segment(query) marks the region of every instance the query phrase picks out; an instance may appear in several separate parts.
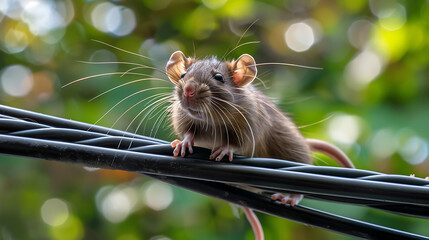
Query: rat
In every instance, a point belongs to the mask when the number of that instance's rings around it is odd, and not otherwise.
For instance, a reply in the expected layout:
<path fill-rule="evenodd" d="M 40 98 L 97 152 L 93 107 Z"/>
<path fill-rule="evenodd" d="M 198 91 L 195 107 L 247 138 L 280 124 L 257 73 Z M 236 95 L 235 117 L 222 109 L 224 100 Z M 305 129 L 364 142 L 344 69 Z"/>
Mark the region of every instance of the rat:
<path fill-rule="evenodd" d="M 175 85 L 174 98 L 170 111 L 173 129 L 181 140 L 174 140 L 171 144 L 174 156 L 185 156 L 186 152 L 193 153 L 193 146 L 197 146 L 212 149 L 210 159 L 220 161 L 226 156 L 228 160 L 232 162 L 234 153 L 245 156 L 272 158 L 299 162 L 308 164 L 312 164 L 312 151 L 320 152 L 331 157 L 344 167 L 354 168 L 353 164 L 343 152 L 336 147 L 321 140 L 304 138 L 293 121 L 286 115 L 264 94 L 251 84 L 257 74 L 256 62 L 250 54 L 242 54 L 237 60 L 227 61 L 221 61 L 214 57 L 203 59 L 198 59 L 187 57 L 180 51 L 176 51 L 171 56 L 166 65 L 166 72 L 171 82 Z M 256 216 L 250 209 L 242 207 L 254 231 L 256 239 L 264 239 L 262 228 Z M 280 194 L 273 194 L 272 200 L 281 200 L 282 204 L 296 205 L 302 198 L 302 194 L 291 194 L 287 197 Z"/>

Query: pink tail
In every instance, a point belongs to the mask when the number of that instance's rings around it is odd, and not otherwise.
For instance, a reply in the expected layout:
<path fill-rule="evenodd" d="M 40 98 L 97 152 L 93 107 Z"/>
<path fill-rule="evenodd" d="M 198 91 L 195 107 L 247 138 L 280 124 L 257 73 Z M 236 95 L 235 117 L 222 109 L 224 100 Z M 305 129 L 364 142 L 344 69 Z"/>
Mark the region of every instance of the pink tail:
<path fill-rule="evenodd" d="M 349 158 L 337 147 L 327 142 L 321 140 L 315 139 L 307 139 L 307 143 L 308 143 L 312 151 L 321 153 L 326 155 L 332 158 L 336 161 L 343 167 L 351 168 L 355 168 L 353 164 Z"/>
<path fill-rule="evenodd" d="M 337 147 L 327 142 L 321 140 L 315 139 L 307 139 L 307 143 L 308 143 L 312 151 L 321 153 L 326 155 L 332 158 L 336 161 L 343 167 L 351 168 L 355 168 L 353 164 L 349 158 Z M 257 217 L 251 209 L 242 206 L 242 208 L 248 220 L 252 227 L 253 231 L 255 235 L 255 240 L 264 240 L 264 236 L 263 229 Z"/>
<path fill-rule="evenodd" d="M 263 229 L 257 217 L 251 209 L 246 207 L 242 207 L 243 210 L 248 220 L 252 227 L 253 231 L 255 235 L 255 240 L 264 240 L 264 236 Z"/>

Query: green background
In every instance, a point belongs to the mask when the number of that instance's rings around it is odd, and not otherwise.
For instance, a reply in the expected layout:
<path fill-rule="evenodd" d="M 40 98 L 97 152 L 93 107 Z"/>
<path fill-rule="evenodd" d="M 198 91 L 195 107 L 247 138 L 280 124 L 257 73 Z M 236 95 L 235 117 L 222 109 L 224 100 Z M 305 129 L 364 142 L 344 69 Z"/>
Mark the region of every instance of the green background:
<path fill-rule="evenodd" d="M 429 110 L 429 2 L 421 0 L 409 1 L 384 0 L 380 1 L 315 0 L 299 1 L 214 0 L 194 1 L 185 0 L 139 1 L 11 1 L 0 1 L 0 103 L 52 115 L 153 136 L 171 141 L 174 136 L 164 115 L 166 103 L 153 110 L 138 128 L 140 120 L 148 111 L 133 120 L 149 101 L 155 102 L 174 88 L 171 84 L 160 81 L 142 81 L 116 89 L 92 101 L 93 97 L 117 86 L 142 77 L 130 74 L 96 77 L 80 81 L 63 88 L 65 84 L 84 77 L 105 73 L 131 71 L 168 79 L 160 71 L 149 69 L 131 69 L 136 66 L 113 62 L 131 62 L 155 67 L 162 70 L 171 53 L 180 49 L 187 55 L 201 57 L 214 55 L 220 57 L 241 43 L 247 43 L 229 54 L 229 60 L 249 52 L 259 63 L 282 62 L 317 67 L 323 70 L 270 65 L 260 66 L 255 84 L 293 118 L 305 136 L 332 142 L 345 151 L 358 168 L 403 175 L 416 174 L 416 178 L 429 176 Z M 133 174 L 109 170 L 87 171 L 82 166 L 0 155 L 0 239 L 253 239 L 253 233 L 243 214 L 227 203 L 164 184 Z M 341 204 L 321 202 L 303 199 L 302 204 L 357 219 L 429 236 L 428 220 L 399 216 L 377 210 Z M 342 235 L 258 213 L 268 239 L 352 239 Z M 317 154 L 314 162 L 319 165 L 335 165 L 332 160 Z M 155 87 L 168 87 L 143 92 L 126 99 L 110 111 L 115 104 L 137 91 Z M 150 60 L 110 47 L 106 44 L 149 57 Z M 92 64 L 87 62 L 112 62 L 108 64 Z M 143 103 L 126 111 L 144 98 Z"/>

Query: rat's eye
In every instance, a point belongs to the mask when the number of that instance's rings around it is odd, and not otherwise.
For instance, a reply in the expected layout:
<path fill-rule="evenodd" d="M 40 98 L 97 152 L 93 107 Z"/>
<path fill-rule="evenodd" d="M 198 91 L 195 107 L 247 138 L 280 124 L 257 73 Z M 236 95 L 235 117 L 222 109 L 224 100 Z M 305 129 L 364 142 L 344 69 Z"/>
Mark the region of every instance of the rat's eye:
<path fill-rule="evenodd" d="M 180 77 L 182 80 L 186 74 L 186 72 L 185 72 L 181 74 Z"/>
<path fill-rule="evenodd" d="M 224 83 L 224 79 L 222 75 L 223 74 L 217 73 L 213 76 L 214 79 L 223 83 Z"/>

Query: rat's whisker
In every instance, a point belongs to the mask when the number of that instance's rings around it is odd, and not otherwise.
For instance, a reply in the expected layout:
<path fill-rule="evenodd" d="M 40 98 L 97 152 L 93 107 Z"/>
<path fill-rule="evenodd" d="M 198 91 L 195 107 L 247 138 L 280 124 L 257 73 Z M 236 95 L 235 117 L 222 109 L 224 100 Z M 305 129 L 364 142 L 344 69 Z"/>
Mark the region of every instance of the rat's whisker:
<path fill-rule="evenodd" d="M 210 112 L 210 106 L 206 103 L 204 103 L 204 109 L 206 109 L 202 112 L 204 112 L 205 122 L 204 122 L 202 127 L 204 128 L 204 124 L 205 125 L 206 130 L 205 130 L 207 133 L 210 128 L 209 120 L 211 120 L 209 115 L 208 112 L 209 110 Z"/>
<path fill-rule="evenodd" d="M 241 41 L 246 34 L 251 28 L 258 20 L 257 18 L 256 20 L 251 23 L 246 29 L 240 37 L 236 44 L 236 46 L 231 50 L 226 52 L 222 57 L 220 61 L 221 62 L 223 62 L 227 56 L 240 47 L 245 45 L 239 45 Z M 249 44 L 252 43 L 257 43 L 256 41 L 254 42 L 249 42 Z"/>
<path fill-rule="evenodd" d="M 324 122 L 328 120 L 334 116 L 336 114 L 331 114 L 329 115 L 323 119 L 313 123 L 305 125 L 299 126 L 296 127 L 298 128 L 304 128 L 316 125 Z"/>
<path fill-rule="evenodd" d="M 160 117 L 159 116 L 157 120 L 158 122 L 159 120 L 158 125 L 155 129 L 155 131 L 153 135 L 155 137 L 158 131 L 161 126 L 165 121 L 167 116 L 168 116 L 168 111 L 166 111 L 166 108 L 169 106 L 164 106 L 161 110 L 162 113 Z M 152 134 L 153 129 L 152 127 L 151 134 Z M 155 127 L 155 124 L 154 125 Z"/>
<path fill-rule="evenodd" d="M 129 95 L 126 97 L 122 99 L 108 110 L 105 114 L 98 119 L 94 124 L 95 125 L 100 121 L 110 112 L 121 103 L 127 99 L 135 95 L 148 91 L 153 90 L 158 88 L 150 88 L 148 89 L 141 90 L 130 95 Z M 156 96 L 154 95 L 151 96 L 147 98 L 145 98 L 145 100 L 153 96 Z M 113 129 L 113 126 L 112 127 Z"/>
<path fill-rule="evenodd" d="M 108 73 L 105 73 L 93 75 L 81 78 L 73 81 L 62 86 L 62 88 L 63 88 L 81 81 L 93 78 L 105 76 L 116 75 L 121 75 L 125 72 L 112 72 Z M 137 73 L 127 73 L 130 75 L 135 75 L 148 77 L 152 77 L 153 76 L 149 74 Z"/>
<path fill-rule="evenodd" d="M 155 136 L 156 136 L 160 128 L 164 123 L 165 126 L 166 117 L 168 116 L 167 112 L 164 112 L 162 117 L 161 118 L 161 119 L 158 124 L 158 125 L 155 130 L 154 135 Z"/>
<path fill-rule="evenodd" d="M 215 121 L 213 116 L 209 108 L 207 111 L 209 114 L 211 118 L 212 122 L 212 135 L 214 135 L 214 139 L 213 143 L 212 150 L 216 147 L 217 133 L 217 131 Z"/>
<path fill-rule="evenodd" d="M 143 69 L 150 69 L 161 72 L 162 73 L 167 74 L 166 71 L 158 68 L 141 64 L 132 62 L 111 61 L 80 61 L 80 60 L 76 62 L 78 62 L 86 64 L 98 65 L 107 64 L 118 64 L 127 65 L 131 65 L 139 67 Z"/>
<path fill-rule="evenodd" d="M 236 107 L 231 103 L 222 99 L 215 97 L 213 98 L 225 103 L 231 106 L 232 107 L 242 116 L 246 123 L 249 129 L 251 134 L 252 148 L 252 152 L 251 157 L 255 156 L 254 155 L 255 149 L 255 138 L 254 134 L 253 129 L 248 120 L 242 112 Z"/>
<path fill-rule="evenodd" d="M 255 79 L 256 79 L 262 84 L 265 89 L 267 89 L 267 88 L 264 81 L 259 77 L 255 76 L 254 75 Z M 242 75 L 248 77 L 253 77 L 253 75 Z"/>
<path fill-rule="evenodd" d="M 146 98 L 142 100 L 141 100 L 133 105 L 129 108 L 117 118 L 117 119 L 113 124 L 111 127 L 112 129 L 117 123 L 125 114 L 138 105 L 144 102 L 148 99 L 152 98 L 149 102 L 155 99 L 165 96 L 165 93 L 158 93 L 160 94 L 155 94 Z M 143 109 L 146 110 L 146 109 L 147 108 Z"/>
<path fill-rule="evenodd" d="M 133 55 L 150 60 L 156 62 L 160 64 L 164 64 L 162 63 L 161 62 L 149 57 L 136 53 L 120 48 L 107 43 L 103 42 L 99 40 L 92 39 L 92 41 L 94 41 L 107 46 L 120 51 Z"/>
<path fill-rule="evenodd" d="M 221 101 L 226 103 L 227 101 L 228 105 L 234 106 L 233 107 L 238 109 L 239 107 L 241 110 L 241 112 L 243 112 L 247 114 L 250 114 L 250 110 L 245 109 L 243 108 L 238 104 L 225 100 L 215 96 L 213 96 L 213 99 Z M 245 96 L 245 94 L 242 95 Z"/>
<path fill-rule="evenodd" d="M 146 107 L 137 114 L 128 125 L 125 131 L 126 133 L 128 130 L 134 122 L 145 110 L 153 105 L 158 103 L 169 97 L 168 95 L 167 97 L 161 98 L 156 101 L 152 103 L 148 106 Z M 135 131 L 134 130 L 134 134 L 136 134 L 144 120 L 144 117 L 139 123 Z M 129 149 L 131 148 L 132 144 L 133 141 L 132 141 L 131 141 L 128 148 Z M 132 140 L 135 138 L 133 136 L 133 138 Z"/>
<path fill-rule="evenodd" d="M 227 141 L 227 145 L 229 148 L 230 142 L 228 127 L 222 115 L 222 114 L 219 113 L 216 109 L 217 108 L 212 108 L 218 115 L 221 119 L 224 124 L 225 128 L 225 130 Z"/>
<path fill-rule="evenodd" d="M 235 127 L 231 120 L 230 121 L 231 124 L 234 128 L 234 130 L 236 133 L 237 138 L 241 146 L 245 144 L 245 137 L 243 133 L 243 130 L 239 127 L 240 125 L 237 118 L 233 116 L 233 114 L 224 106 L 222 104 L 216 103 L 219 107 L 225 109 L 225 111 L 229 114 L 230 118 L 228 116 L 228 119 L 232 119 L 231 118 L 235 121 L 235 125 L 238 127 L 236 129 Z"/>
<path fill-rule="evenodd" d="M 237 49 L 246 45 L 254 44 L 258 44 L 261 42 L 259 41 L 249 41 L 251 42 L 246 42 L 236 46 L 227 53 L 225 57 L 226 57 Z M 222 62 L 224 60 L 223 58 Z"/>
<path fill-rule="evenodd" d="M 168 114 L 168 112 L 164 110 L 165 111 L 161 111 L 163 112 L 163 116 L 162 116 L 160 121 L 159 122 L 158 126 L 155 130 L 155 133 L 152 135 L 156 136 L 156 134 L 157 134 L 160 127 L 162 127 L 160 126 L 164 124 L 165 126 L 165 122 L 167 118 Z M 169 107 L 167 106 L 168 107 L 163 107 L 165 108 Z"/>
<path fill-rule="evenodd" d="M 202 118 L 203 119 L 205 120 L 200 122 L 202 122 L 201 127 L 203 130 L 204 128 L 205 126 L 205 130 L 207 133 L 209 125 L 207 124 L 208 120 L 208 117 L 206 112 L 210 109 L 207 108 L 207 104 L 204 102 L 203 102 L 201 107 L 202 111 L 201 110 Z"/>
<path fill-rule="evenodd" d="M 230 141 L 228 127 L 228 125 L 227 125 L 223 116 L 225 116 L 227 118 L 226 114 L 219 108 L 214 104 L 213 103 L 213 108 L 212 108 L 217 114 L 221 119 L 223 121 L 225 128 L 226 135 L 227 139 L 227 144 L 229 147 Z M 235 129 L 233 125 L 231 124 L 234 130 L 235 133 Z M 219 110 L 222 111 L 222 115 L 219 111 Z"/>
<path fill-rule="evenodd" d="M 232 100 L 230 101 L 234 102 L 238 99 L 240 99 L 240 97 L 245 97 L 249 95 L 247 93 L 243 93 L 235 92 L 236 93 L 232 93 L 235 95 L 232 95 Z M 212 94 L 216 95 L 216 94 L 220 95 L 225 94 L 225 92 L 219 91 L 211 91 Z M 232 94 L 229 90 L 228 91 L 227 89 L 228 93 Z M 239 98 L 236 97 L 239 96 Z M 220 97 L 219 95 L 218 97 Z"/>
<path fill-rule="evenodd" d="M 126 71 L 125 71 L 123 75 L 121 75 L 121 78 L 124 74 L 125 75 L 130 72 L 138 69 L 151 69 L 162 73 L 166 75 L 166 77 L 167 75 L 168 77 L 167 72 L 164 71 L 157 68 L 143 65 L 142 66 L 138 66 L 130 69 Z"/>
<path fill-rule="evenodd" d="M 252 27 L 255 23 L 256 24 L 257 21 L 259 21 L 259 19 L 254 20 L 249 26 L 248 26 L 239 39 L 236 45 L 237 47 L 238 45 L 241 41 L 242 39 L 245 35 Z"/>
<path fill-rule="evenodd" d="M 215 108 L 217 108 L 222 114 L 222 115 L 226 117 L 226 118 L 229 122 L 236 136 L 237 136 L 238 144 L 240 147 L 242 144 L 242 140 L 241 142 L 243 136 L 239 127 L 237 131 L 237 129 L 234 125 L 238 125 L 237 119 L 233 117 L 231 113 L 224 107 L 220 104 L 215 102 L 216 101 L 211 101 L 211 102 Z M 233 120 L 234 119 L 236 124 L 234 124 L 229 116 L 231 116 Z M 239 134 L 241 134 L 242 137 L 240 138 Z M 225 110 L 225 111 L 221 109 L 224 108 Z"/>
<path fill-rule="evenodd" d="M 259 63 L 246 66 L 246 67 L 257 66 L 274 65 L 288 66 L 295 67 L 310 69 L 321 70 L 323 70 L 324 69 L 319 67 L 315 67 L 309 66 L 296 64 L 286 63 L 278 63 L 272 62 L 274 63 Z"/>
<path fill-rule="evenodd" d="M 167 82 L 166 80 L 158 78 L 146 78 L 142 79 L 139 79 L 135 80 L 119 85 L 108 90 L 94 97 L 87 102 L 90 102 L 110 92 L 114 90 L 122 87 L 127 85 L 139 82 L 147 81 L 152 80 L 158 80 L 162 81 Z M 151 90 L 158 89 L 171 89 L 171 87 L 153 87 L 155 88 L 150 88 Z"/>
<path fill-rule="evenodd" d="M 135 104 L 129 108 L 119 117 L 117 119 L 113 124 L 111 127 L 112 130 L 113 128 L 113 126 L 129 111 L 136 106 L 145 101 L 149 98 L 153 98 L 152 99 L 158 97 L 155 95 L 161 95 L 161 92 L 160 94 L 156 94 L 147 98 L 144 99 Z M 118 144 L 118 150 L 122 144 L 123 138 L 121 138 Z M 133 122 L 131 122 L 127 127 L 126 132 L 132 123 Z M 115 160 L 115 157 L 112 161 L 112 165 Z M 132 140 L 130 143 L 130 147 L 132 144 Z M 124 133 L 123 137 L 124 137 L 125 133 Z M 141 110 L 143 111 L 146 109 Z M 149 100 L 151 101 L 153 100 Z M 134 119 L 133 120 L 134 122 Z M 134 137 L 133 138 L 134 140 Z"/>
<path fill-rule="evenodd" d="M 140 114 L 144 112 L 146 108 L 142 110 L 141 110 L 132 120 L 128 125 L 125 131 L 126 133 L 130 127 Z M 134 138 L 135 137 L 133 137 L 130 142 L 127 149 L 129 150 L 131 148 Z M 133 133 L 136 134 L 141 123 L 141 121 L 137 128 L 135 132 Z M 122 138 L 120 142 L 119 141 L 119 146 L 120 146 L 122 142 Z"/>
<path fill-rule="evenodd" d="M 167 103 L 173 99 L 169 98 L 167 99 L 163 102 L 162 103 L 162 104 Z M 150 117 L 148 113 L 148 118 L 149 116 L 148 120 L 149 120 L 153 119 L 156 115 L 156 114 L 151 116 Z M 150 112 L 151 111 L 152 112 L 157 108 L 151 108 Z M 156 105 L 156 107 L 159 107 L 163 105 L 161 105 Z"/>
<path fill-rule="evenodd" d="M 162 105 L 168 103 L 169 98 L 166 99 L 158 103 L 151 106 L 147 113 L 142 117 L 141 122 L 142 122 L 147 119 L 148 120 L 150 120 L 159 115 L 161 116 L 163 113 L 162 111 L 156 111 L 159 108 L 164 106 Z M 151 132 L 150 132 L 149 136 L 152 136 L 153 127 L 156 125 L 159 118 L 159 116 L 152 126 Z M 148 123 L 148 121 L 147 120 L 143 128 L 143 132 L 146 132 L 146 127 Z M 155 112 L 155 114 L 151 114 L 154 113 Z M 161 113 L 161 114 L 158 113 L 162 112 Z M 146 118 L 149 117 L 148 119 Z"/>

